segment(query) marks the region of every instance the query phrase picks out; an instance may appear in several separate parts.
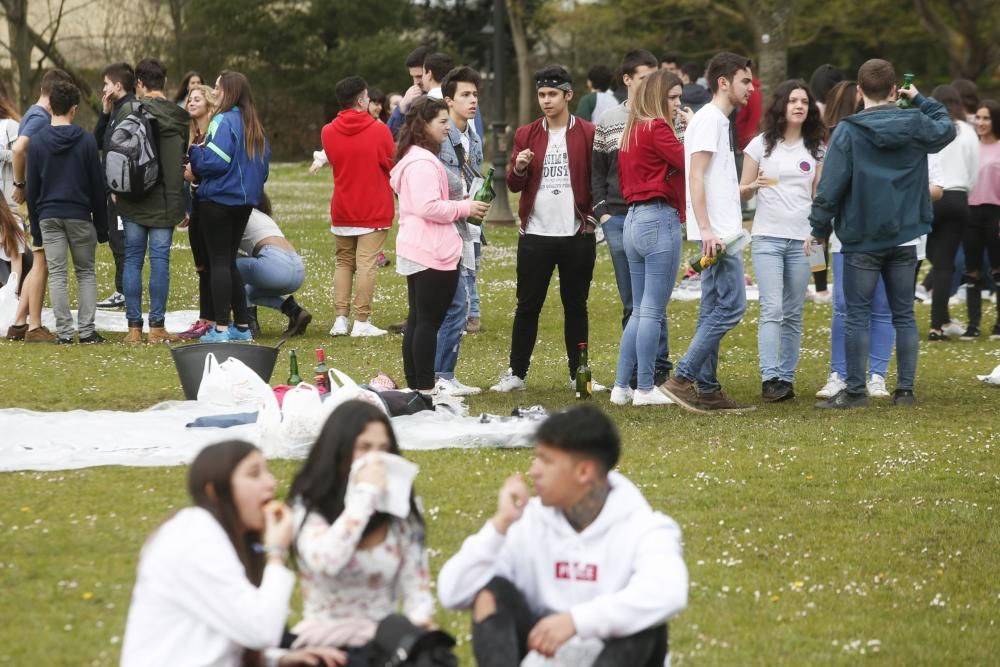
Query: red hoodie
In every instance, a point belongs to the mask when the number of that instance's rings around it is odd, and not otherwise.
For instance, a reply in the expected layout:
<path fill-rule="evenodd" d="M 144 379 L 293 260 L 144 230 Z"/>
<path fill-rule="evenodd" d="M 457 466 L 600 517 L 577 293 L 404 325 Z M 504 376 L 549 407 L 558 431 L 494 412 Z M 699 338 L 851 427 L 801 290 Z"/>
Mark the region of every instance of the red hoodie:
<path fill-rule="evenodd" d="M 393 194 L 389 182 L 389 172 L 393 166 L 394 144 L 391 133 L 387 126 L 371 117 L 367 112 L 358 110 L 343 110 L 332 121 L 323 127 L 321 134 L 322 145 L 332 168 L 335 185 L 331 203 L 331 226 L 380 229 L 390 227 L 395 214 Z"/>
<path fill-rule="evenodd" d="M 762 116 L 762 101 L 761 84 L 759 79 L 754 78 L 752 81 L 754 89 L 750 96 L 746 105 L 737 110 L 736 119 L 737 150 L 742 151 L 759 132 L 759 127 Z"/>

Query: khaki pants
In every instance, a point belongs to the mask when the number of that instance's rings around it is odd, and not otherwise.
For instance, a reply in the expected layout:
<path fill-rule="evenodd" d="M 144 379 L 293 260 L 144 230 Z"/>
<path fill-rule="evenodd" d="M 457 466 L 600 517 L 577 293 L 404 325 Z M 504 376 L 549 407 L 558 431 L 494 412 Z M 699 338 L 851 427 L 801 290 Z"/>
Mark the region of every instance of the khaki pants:
<path fill-rule="evenodd" d="M 354 315 L 356 320 L 367 321 L 371 314 L 371 303 L 375 286 L 376 262 L 378 255 L 382 250 L 389 230 L 378 230 L 359 236 L 336 236 L 336 259 L 334 279 L 334 296 L 336 316 L 348 316 L 350 309 L 351 293 L 356 274 L 357 278 L 354 300 Z"/>

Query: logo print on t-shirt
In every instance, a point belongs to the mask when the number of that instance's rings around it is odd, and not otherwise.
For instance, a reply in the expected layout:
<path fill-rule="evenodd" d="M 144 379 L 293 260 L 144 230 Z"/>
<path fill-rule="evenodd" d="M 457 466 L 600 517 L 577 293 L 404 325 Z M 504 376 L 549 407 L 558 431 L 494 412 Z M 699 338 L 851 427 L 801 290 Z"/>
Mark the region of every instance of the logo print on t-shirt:
<path fill-rule="evenodd" d="M 809 161 L 803 160 L 798 165 L 800 170 L 804 173 L 809 173 L 811 170 L 811 165 Z"/>
<path fill-rule="evenodd" d="M 598 566 L 595 564 L 589 564 L 577 562 L 559 561 L 555 565 L 555 575 L 556 579 L 597 582 Z"/>

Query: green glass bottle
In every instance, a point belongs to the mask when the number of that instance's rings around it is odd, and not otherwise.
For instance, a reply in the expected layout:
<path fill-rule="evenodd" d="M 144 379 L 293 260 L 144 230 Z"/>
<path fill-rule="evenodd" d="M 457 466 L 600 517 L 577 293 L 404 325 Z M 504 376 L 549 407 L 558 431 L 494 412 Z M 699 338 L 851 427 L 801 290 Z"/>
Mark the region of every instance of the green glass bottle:
<path fill-rule="evenodd" d="M 575 391 L 577 400 L 588 400 L 592 398 L 592 374 L 588 360 L 587 342 L 582 342 L 578 344 L 580 352 L 580 361 L 576 373 L 576 380 Z"/>
<path fill-rule="evenodd" d="M 296 386 L 303 381 L 299 373 L 299 371 L 296 350 L 289 350 L 289 375 L 286 384 L 293 386 Z"/>
<path fill-rule="evenodd" d="M 326 393 L 330 391 L 328 372 L 328 368 L 325 362 L 325 352 L 321 347 L 315 350 L 317 362 L 314 371 L 314 384 L 321 393 Z"/>
<path fill-rule="evenodd" d="M 912 108 L 913 104 L 910 98 L 900 95 L 897 100 L 896 105 L 898 108 L 905 109 Z M 900 88 L 905 88 L 911 85 L 915 77 L 913 73 L 905 73 L 903 76 L 903 82 Z"/>
<path fill-rule="evenodd" d="M 494 200 L 496 195 L 492 184 L 494 172 L 494 167 L 490 167 L 484 180 L 482 185 L 472 197 L 473 201 L 478 201 L 490 203 Z M 470 216 L 465 220 L 470 224 L 481 226 L 483 223 L 483 219 Z"/>
<path fill-rule="evenodd" d="M 691 259 L 689 263 L 690 268 L 697 273 L 701 273 L 704 269 L 708 268 L 716 263 L 720 257 L 726 254 L 726 252 L 721 245 L 716 245 L 716 253 L 714 257 L 704 256 L 699 255 Z"/>

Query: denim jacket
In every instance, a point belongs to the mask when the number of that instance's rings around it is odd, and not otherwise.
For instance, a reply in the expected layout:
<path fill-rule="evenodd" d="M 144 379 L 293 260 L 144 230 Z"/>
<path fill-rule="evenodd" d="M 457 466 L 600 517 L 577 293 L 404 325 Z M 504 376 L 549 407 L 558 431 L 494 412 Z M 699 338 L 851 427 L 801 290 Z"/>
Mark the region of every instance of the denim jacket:
<path fill-rule="evenodd" d="M 442 145 L 438 156 L 450 175 L 459 177 L 464 180 L 467 189 L 474 177 L 481 176 L 481 167 L 484 159 L 482 141 L 470 122 L 472 130 L 469 134 L 470 140 L 470 148 L 466 155 L 466 162 L 464 171 L 460 163 L 456 146 L 461 147 L 461 133 L 453 120 L 449 119 L 449 132 L 448 137 Z M 457 229 L 463 240 L 463 266 L 471 270 L 475 269 L 474 250 L 473 244 L 480 240 L 481 228 L 475 228 L 462 220 L 455 223 Z"/>

